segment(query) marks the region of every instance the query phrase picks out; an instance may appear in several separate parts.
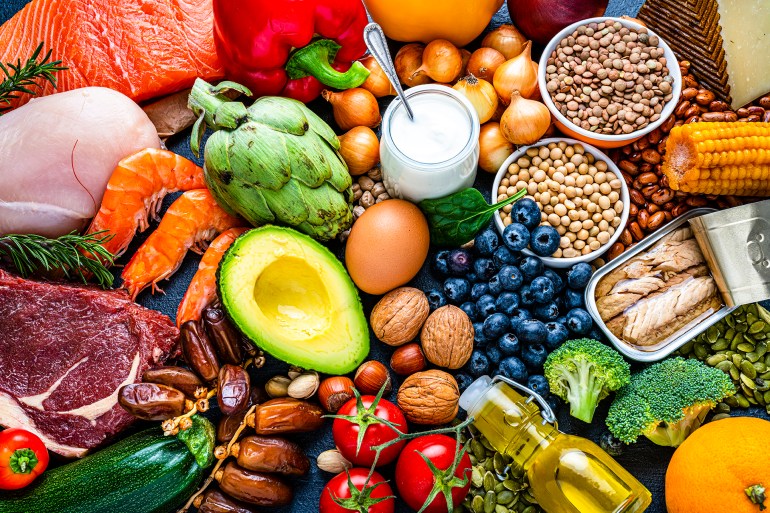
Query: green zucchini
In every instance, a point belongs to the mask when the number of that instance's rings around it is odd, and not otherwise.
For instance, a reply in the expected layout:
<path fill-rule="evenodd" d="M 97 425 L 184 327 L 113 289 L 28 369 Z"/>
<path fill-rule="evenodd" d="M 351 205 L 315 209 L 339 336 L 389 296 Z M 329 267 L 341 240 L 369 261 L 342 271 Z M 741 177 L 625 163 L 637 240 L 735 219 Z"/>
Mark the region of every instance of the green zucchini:
<path fill-rule="evenodd" d="M 200 416 L 193 416 L 193 427 L 175 436 L 164 436 L 160 428 L 153 428 L 137 433 L 82 459 L 46 472 L 33 487 L 7 495 L 0 495 L 0 513 L 170 513 L 180 506 L 196 491 L 208 466 L 213 462 L 214 430 L 210 422 Z"/>

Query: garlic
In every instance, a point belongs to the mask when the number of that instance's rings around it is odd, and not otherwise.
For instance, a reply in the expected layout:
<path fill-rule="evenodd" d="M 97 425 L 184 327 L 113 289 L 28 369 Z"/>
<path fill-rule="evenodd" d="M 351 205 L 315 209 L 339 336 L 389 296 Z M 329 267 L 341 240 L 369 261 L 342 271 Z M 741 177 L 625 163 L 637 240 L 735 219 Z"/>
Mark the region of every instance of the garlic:
<path fill-rule="evenodd" d="M 333 449 L 322 452 L 317 458 L 317 465 L 320 470 L 334 474 L 338 474 L 352 468 L 352 463 L 345 459 L 337 449 Z"/>
<path fill-rule="evenodd" d="M 297 399 L 306 399 L 310 398 L 316 394 L 320 383 L 320 379 L 318 373 L 314 371 L 306 371 L 298 376 L 289 384 L 287 392 L 290 397 Z"/>
<path fill-rule="evenodd" d="M 265 385 L 265 390 L 270 397 L 273 398 L 286 397 L 288 394 L 288 388 L 292 380 L 286 376 L 278 375 L 270 379 Z"/>

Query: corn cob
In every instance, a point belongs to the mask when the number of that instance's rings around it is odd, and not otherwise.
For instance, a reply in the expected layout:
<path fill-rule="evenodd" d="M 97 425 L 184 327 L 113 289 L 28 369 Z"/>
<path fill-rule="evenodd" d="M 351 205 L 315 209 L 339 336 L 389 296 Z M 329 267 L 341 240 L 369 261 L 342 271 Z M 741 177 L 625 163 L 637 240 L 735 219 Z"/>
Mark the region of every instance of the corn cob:
<path fill-rule="evenodd" d="M 770 196 L 770 123 L 716 122 L 698 122 L 683 125 L 672 129 L 666 144 L 666 152 L 662 168 L 671 189 L 690 193 L 749 196 Z"/>

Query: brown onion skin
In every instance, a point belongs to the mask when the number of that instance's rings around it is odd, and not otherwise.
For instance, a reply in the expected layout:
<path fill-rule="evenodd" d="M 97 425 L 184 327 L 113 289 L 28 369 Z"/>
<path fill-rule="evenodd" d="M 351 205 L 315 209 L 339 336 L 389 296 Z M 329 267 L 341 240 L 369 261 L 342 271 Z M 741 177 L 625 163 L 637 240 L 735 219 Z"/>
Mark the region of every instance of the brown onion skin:
<path fill-rule="evenodd" d="M 492 83 L 495 72 L 499 66 L 503 64 L 506 60 L 502 53 L 493 48 L 480 48 L 472 54 L 467 66 L 467 72 L 474 75 L 478 78 L 485 80 Z"/>
<path fill-rule="evenodd" d="M 527 37 L 543 45 L 547 44 L 557 33 L 569 25 L 584 19 L 602 16 L 606 10 L 609 0 L 507 0 L 508 9 L 513 24 Z"/>

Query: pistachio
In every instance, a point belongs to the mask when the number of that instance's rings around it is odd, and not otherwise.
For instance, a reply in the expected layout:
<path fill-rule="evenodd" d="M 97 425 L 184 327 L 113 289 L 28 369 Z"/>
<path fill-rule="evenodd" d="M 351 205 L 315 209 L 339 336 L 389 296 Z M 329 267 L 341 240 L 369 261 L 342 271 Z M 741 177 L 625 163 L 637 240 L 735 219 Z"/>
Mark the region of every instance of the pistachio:
<path fill-rule="evenodd" d="M 291 397 L 298 399 L 307 399 L 313 397 L 319 389 L 320 379 L 318 373 L 314 371 L 307 371 L 298 375 L 289 385 L 287 389 L 287 394 Z"/>
<path fill-rule="evenodd" d="M 320 470 L 334 474 L 338 474 L 352 468 L 352 463 L 345 459 L 337 449 L 332 449 L 322 452 L 317 458 L 317 465 Z"/>
<path fill-rule="evenodd" d="M 288 397 L 288 388 L 291 383 L 291 379 L 286 376 L 278 375 L 270 379 L 265 385 L 265 390 L 271 398 Z"/>

